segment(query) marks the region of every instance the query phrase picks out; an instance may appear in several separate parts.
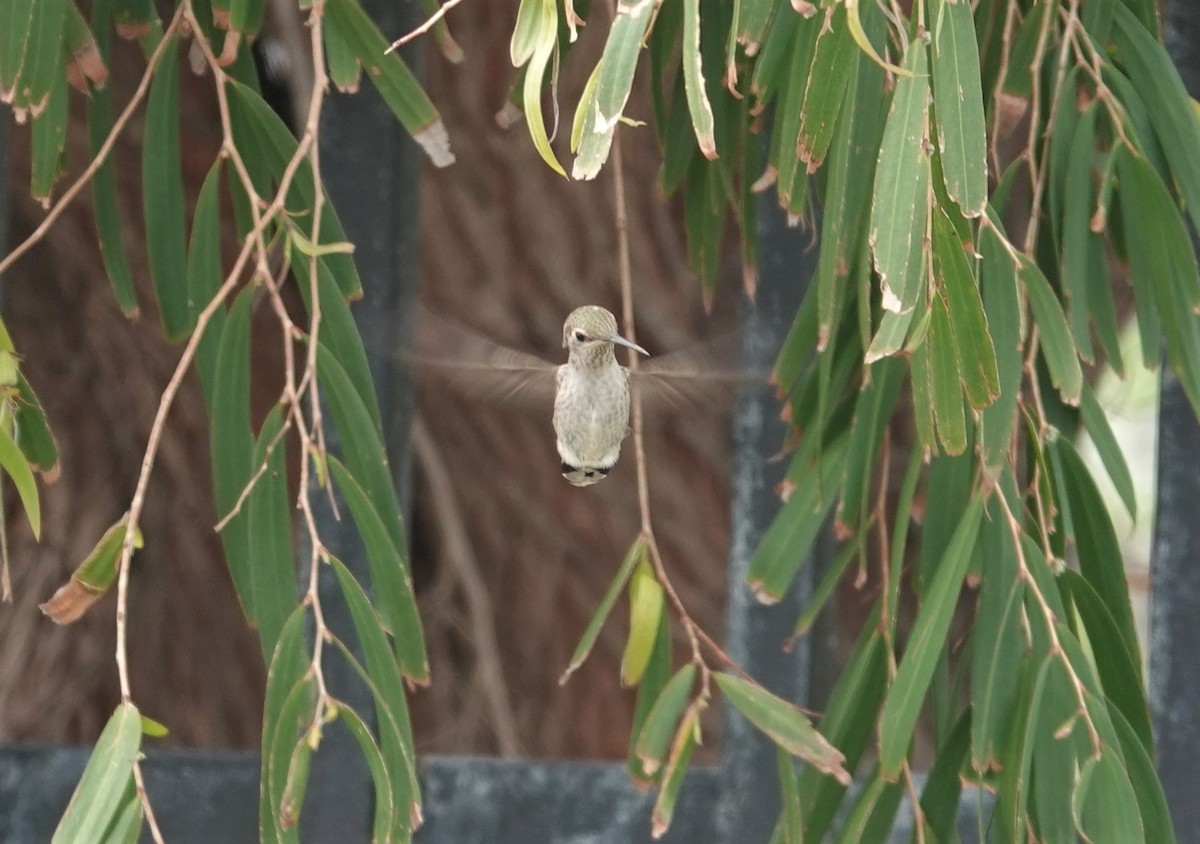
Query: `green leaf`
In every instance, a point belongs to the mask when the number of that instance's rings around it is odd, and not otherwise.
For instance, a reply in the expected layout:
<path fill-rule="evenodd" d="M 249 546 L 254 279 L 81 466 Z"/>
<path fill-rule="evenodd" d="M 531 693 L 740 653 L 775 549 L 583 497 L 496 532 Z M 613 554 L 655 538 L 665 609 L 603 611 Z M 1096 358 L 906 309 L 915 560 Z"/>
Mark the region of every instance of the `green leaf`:
<path fill-rule="evenodd" d="M 394 636 L 396 656 L 403 674 L 414 682 L 423 685 L 429 683 L 429 666 L 424 644 L 424 639 L 408 564 L 402 551 L 389 534 L 370 497 L 340 461 L 330 455 L 327 459 L 330 473 L 349 509 L 367 552 L 367 561 L 379 613 L 386 628 Z"/>
<path fill-rule="evenodd" d="M 346 467 L 363 488 L 397 548 L 406 547 L 405 534 L 396 491 L 381 433 L 372 415 L 345 369 L 324 343 L 319 343 L 317 357 L 317 371 L 323 395 L 326 399 L 341 445 Z"/>
<path fill-rule="evenodd" d="M 64 72 L 55 76 L 49 93 L 44 100 L 44 107 L 32 121 L 31 140 L 32 163 L 31 168 L 31 197 L 45 205 L 49 204 L 53 185 L 64 172 L 66 163 L 64 155 L 69 109 L 67 80 Z"/>
<path fill-rule="evenodd" d="M 1093 160 L 1097 117 L 1100 106 L 1094 102 L 1084 112 L 1078 122 L 1070 148 L 1063 193 L 1062 246 L 1062 282 L 1067 304 L 1067 312 L 1073 336 L 1079 344 L 1080 354 L 1087 360 L 1093 360 L 1090 339 L 1089 320 L 1092 298 L 1088 288 L 1097 281 L 1093 276 L 1093 249 L 1103 253 L 1103 240 L 1090 230 L 1093 201 Z"/>
<path fill-rule="evenodd" d="M 643 772 L 652 776 L 661 768 L 666 758 L 668 746 L 688 700 L 695 679 L 695 664 L 688 663 L 672 676 L 650 708 L 636 740 L 635 753 L 641 761 Z"/>
<path fill-rule="evenodd" d="M 837 127 L 834 133 L 828 169 L 816 283 L 818 295 L 819 324 L 818 351 L 825 348 L 839 314 L 849 274 L 864 241 L 864 232 L 869 213 L 876 158 L 884 128 L 883 79 L 878 70 L 859 54 L 854 59 L 854 82 L 847 88 Z M 883 26 L 882 16 L 873 4 L 868 10 L 870 22 L 879 21 L 879 29 Z"/>
<path fill-rule="evenodd" d="M 1173 844 L 1176 839 L 1168 806 L 1152 757 L 1119 710 L 1109 703 L 1109 711 L 1125 762 L 1125 767 L 1138 802 L 1146 841 Z"/>
<path fill-rule="evenodd" d="M 534 53 L 540 36 L 541 28 L 542 0 L 521 0 L 510 44 L 510 59 L 514 67 L 519 67 L 527 63 Z"/>
<path fill-rule="evenodd" d="M 920 804 L 927 828 L 934 835 L 926 840 L 941 841 L 953 840 L 962 789 L 960 771 L 970 747 L 972 719 L 972 710 L 963 710 L 954 727 L 938 748 L 934 762 L 927 776 L 920 800 Z"/>
<path fill-rule="evenodd" d="M 784 749 L 777 748 L 777 767 L 780 784 L 782 809 L 777 829 L 780 834 L 780 844 L 801 844 L 803 835 L 803 823 L 801 799 L 793 759 Z"/>
<path fill-rule="evenodd" d="M 161 738 L 169 735 L 169 730 L 165 725 L 142 714 L 141 719 L 141 728 L 144 735 L 155 738 Z"/>
<path fill-rule="evenodd" d="M 941 282 L 960 365 L 963 385 L 969 402 L 976 410 L 986 408 L 998 397 L 1000 390 L 996 356 L 978 287 L 962 245 L 946 213 L 940 208 L 934 211 L 932 252 L 934 274 Z"/>
<path fill-rule="evenodd" d="M 560 685 L 564 684 L 573 672 L 579 668 L 585 660 L 593 647 L 603 625 L 636 565 L 646 560 L 647 549 L 644 536 L 639 536 L 628 550 L 622 563 L 574 651 L 568 666 L 559 680 Z"/>
<path fill-rule="evenodd" d="M 693 127 L 699 148 L 704 157 L 710 160 L 717 159 L 713 111 L 708 98 L 703 75 L 700 34 L 700 0 L 683 0 L 684 5 L 683 34 L 683 69 L 686 97 Z M 649 0 L 643 0 L 644 4 L 650 6 Z"/>
<path fill-rule="evenodd" d="M 714 673 L 712 678 L 734 707 L 779 746 L 809 763 L 817 770 L 833 776 L 844 785 L 849 785 L 850 775 L 843 766 L 845 756 L 824 738 L 797 707 L 754 683 L 726 673 Z"/>
<path fill-rule="evenodd" d="M 865 624 L 854 651 L 835 685 L 820 725 L 821 733 L 846 754 L 846 770 L 854 770 L 862 757 L 873 734 L 876 715 L 883 698 L 888 678 L 886 654 L 878 627 L 879 613 L 873 610 Z M 800 790 L 805 796 L 805 835 L 812 840 L 823 840 L 846 789 L 840 782 L 825 776 L 806 766 L 801 775 Z"/>
<path fill-rule="evenodd" d="M 31 23 L 37 4 L 20 2 L 19 0 L 7 0 L 0 4 L 0 98 L 7 102 L 13 98 L 20 79 L 21 68 L 29 44 Z"/>
<path fill-rule="evenodd" d="M 0 425 L 0 466 L 13 482 L 29 522 L 35 539 L 40 539 L 41 517 L 40 504 L 36 481 L 29 463 L 20 448 L 12 438 L 4 425 Z"/>
<path fill-rule="evenodd" d="M 220 218 L 219 195 L 222 161 L 218 159 L 209 171 L 201 188 L 195 208 L 188 255 L 187 282 L 189 312 L 193 323 L 217 294 L 222 284 L 220 244 Z M 211 412 L 219 373 L 217 367 L 226 316 L 225 308 L 218 308 L 211 317 L 197 347 L 195 365 L 206 401 Z"/>
<path fill-rule="evenodd" d="M 380 618 L 350 571 L 336 558 L 330 557 L 329 561 L 336 574 L 350 610 L 355 630 L 361 646 L 375 697 L 377 710 L 381 710 L 380 723 L 382 749 L 389 771 L 393 773 L 397 796 L 397 821 L 406 824 L 415 811 L 419 818 L 420 794 L 415 770 L 412 731 L 400 672 L 391 652 Z"/>
<path fill-rule="evenodd" d="M 598 67 L 599 73 L 595 96 L 595 107 L 598 113 L 594 131 L 605 133 L 613 128 L 622 114 L 630 93 L 637 61 L 654 6 L 649 0 L 640 2 L 622 2 L 617 5 L 615 14 Z"/>
<path fill-rule="evenodd" d="M 136 784 L 131 772 L 127 780 L 125 789 L 118 801 L 117 808 L 108 827 L 104 832 L 102 840 L 107 844 L 136 844 L 143 823 L 143 807 L 137 793 Z"/>
<path fill-rule="evenodd" d="M 807 164 L 809 174 L 815 172 L 823 162 L 833 137 L 848 85 L 856 75 L 847 71 L 855 68 L 859 60 L 859 53 L 851 36 L 844 6 L 838 5 L 826 10 L 826 18 L 817 40 L 812 67 L 808 74 L 795 153 Z M 845 105 L 853 107 L 853 101 L 847 101 Z"/>
<path fill-rule="evenodd" d="M 866 380 L 856 400 L 841 497 L 837 512 L 837 527 L 839 531 L 858 531 L 863 513 L 872 507 L 873 479 L 876 458 L 885 429 L 892 416 L 904 380 L 905 368 L 901 359 L 887 359 L 871 366 Z"/>
<path fill-rule="evenodd" d="M 930 12 L 933 22 L 931 69 L 934 104 L 946 190 L 967 218 L 982 215 L 987 203 L 986 129 L 980 74 L 980 63 L 971 5 L 960 1 L 934 0 Z"/>
<path fill-rule="evenodd" d="M 347 93 L 356 93 L 359 89 L 361 74 L 361 66 L 356 56 L 333 20 L 327 17 L 324 24 L 323 34 L 325 42 L 327 66 L 330 78 L 338 90 Z"/>
<path fill-rule="evenodd" d="M 15 413 L 18 443 L 31 468 L 46 475 L 48 482 L 57 476 L 58 464 L 58 449 L 39 400 L 24 375 L 18 371 L 16 384 Z"/>
<path fill-rule="evenodd" d="M 194 323 L 188 304 L 185 268 L 187 264 L 185 221 L 186 213 L 181 165 L 178 66 L 178 47 L 174 40 L 165 49 L 151 85 L 146 111 L 142 168 L 143 198 L 148 256 L 164 333 L 169 341 L 176 342 L 187 336 Z"/>
<path fill-rule="evenodd" d="M 228 84 L 230 116 L 235 142 L 251 172 L 256 190 L 262 196 L 271 197 L 270 186 L 277 183 L 297 149 L 296 139 L 279 117 L 257 92 L 237 82 Z M 286 196 L 285 207 L 289 215 L 297 220 L 310 220 L 315 201 L 316 188 L 310 164 L 306 161 L 296 169 Z M 361 280 L 351 255 L 338 253 L 324 258 L 343 293 L 349 299 L 361 298 L 362 293 Z M 343 243 L 348 239 L 334 208 L 326 201 L 321 216 L 319 243 Z M 329 14 L 351 0 L 337 0 L 326 7 Z M 233 190 L 236 199 L 240 191 Z"/>
<path fill-rule="evenodd" d="M 650 661 L 638 687 L 632 725 L 629 734 L 629 745 L 627 755 L 627 767 L 635 785 L 646 785 L 657 783 L 660 778 L 661 771 L 649 772 L 638 753 L 638 745 L 649 714 L 669 681 L 672 658 L 672 634 L 669 614 L 664 613 L 660 616 L 657 634 Z"/>
<path fill-rule="evenodd" d="M 637 685 L 648 665 L 656 639 L 665 599 L 664 592 L 648 562 L 644 558 L 634 570 L 629 588 L 630 610 L 630 630 L 621 665 L 621 681 L 626 687 Z"/>
<path fill-rule="evenodd" d="M 108 528 L 76 570 L 73 576 L 90 589 L 103 592 L 110 588 L 117 576 L 117 564 L 127 533 L 127 517 L 123 517 L 118 522 Z M 135 543 L 140 548 L 141 542 Z"/>
<path fill-rule="evenodd" d="M 1153 751 L 1153 740 L 1148 705 L 1142 685 L 1141 666 L 1134 662 L 1141 656 L 1126 647 L 1113 616 L 1090 584 L 1074 571 L 1066 570 L 1059 576 L 1058 581 L 1068 592 L 1085 630 L 1099 679 L 1109 703 L 1120 711 L 1142 743 L 1147 754 Z"/>
<path fill-rule="evenodd" d="M 979 247 L 982 257 L 980 276 L 985 313 L 994 343 L 998 378 L 998 397 L 981 415 L 980 438 L 984 463 L 993 474 L 1006 463 L 1011 446 L 1022 377 L 1023 362 L 1021 332 L 1022 314 L 1018 296 L 1016 266 L 993 225 L 999 222 L 989 208 L 989 224 L 980 228 Z"/>
<path fill-rule="evenodd" d="M 681 722 L 672 745 L 672 750 L 662 780 L 662 785 L 652 812 L 652 837 L 659 838 L 669 829 L 673 816 L 678 794 L 694 748 L 698 741 L 699 725 L 699 707 L 694 703 L 688 709 Z"/>
<path fill-rule="evenodd" d="M 229 0 L 229 27 L 231 31 L 242 33 L 251 38 L 258 33 L 262 25 L 265 7 L 265 0 Z"/>
<path fill-rule="evenodd" d="M 381 751 L 368 727 L 356 712 L 346 703 L 338 702 L 338 717 L 347 727 L 357 742 L 367 762 L 374 785 L 374 808 L 373 841 L 380 842 L 387 841 L 395 825 L 395 805 L 392 780 Z"/>
<path fill-rule="evenodd" d="M 1128 465 L 1114 434 L 1108 422 L 1107 415 L 1097 400 L 1093 391 L 1089 385 L 1085 385 L 1081 397 L 1080 409 L 1083 422 L 1114 487 L 1133 521 L 1137 520 L 1136 494 Z"/>
<path fill-rule="evenodd" d="M 981 575 L 982 579 L 974 628 L 971 663 L 972 747 L 972 766 L 977 771 L 984 772 L 999 767 L 1018 705 L 1018 686 L 1012 681 L 1013 667 L 1026 657 L 1027 649 L 1022 628 L 1025 587 L 1019 575 L 1015 545 L 1008 525 L 999 507 L 989 504 L 988 513 L 981 525 L 980 547 L 982 556 Z"/>
<path fill-rule="evenodd" d="M 388 42 L 356 0 L 328 0 L 325 12 L 358 60 L 381 97 L 405 129 L 422 148 L 435 167 L 444 167 L 454 163 L 455 157 L 450 148 L 448 135 L 437 111 L 409 68 L 396 53 L 387 53 Z M 326 238 L 323 225 L 321 242 L 342 241 L 347 238 Z"/>
<path fill-rule="evenodd" d="M 275 651 L 270 660 L 265 692 L 264 713 L 261 748 L 260 835 L 264 842 L 277 842 L 282 838 L 276 831 L 277 800 L 272 797 L 271 780 L 273 760 L 272 750 L 278 734 L 285 733 L 280 745 L 292 747 L 298 736 L 297 722 L 287 720 L 285 707 L 294 689 L 312 686 L 301 686 L 309 665 L 309 653 L 304 642 L 307 607 L 298 606 L 288 619 L 279 635 Z"/>
<path fill-rule="evenodd" d="M 1058 390 L 1063 401 L 1070 406 L 1078 405 L 1083 383 L 1082 371 L 1079 362 L 1077 349 L 1056 294 L 1038 266 L 1022 254 L 1019 266 L 1019 276 L 1028 296 L 1034 319 L 1038 326 L 1041 351 L 1050 373 L 1052 383 Z"/>
<path fill-rule="evenodd" d="M 860 552 L 865 530 L 860 530 L 854 536 L 841 550 L 833 561 L 826 566 L 820 581 L 807 602 L 795 625 L 793 636 L 799 636 L 810 630 L 817 617 L 827 604 L 841 580 L 850 563 Z"/>
<path fill-rule="evenodd" d="M 942 651 L 979 530 L 983 509 L 983 498 L 977 493 L 971 500 L 948 545 L 937 569 L 922 595 L 921 605 L 901 663 L 879 718 L 880 764 L 883 776 L 891 781 L 896 778 L 908 752 L 923 699 Z"/>
<path fill-rule="evenodd" d="M 1194 310 L 1200 303 L 1200 275 L 1186 228 L 1165 185 L 1145 158 L 1120 150 L 1117 165 L 1121 183 L 1121 214 L 1138 310 L 1139 330 L 1144 325 L 1143 314 L 1150 309 L 1160 321 L 1167 343 L 1167 356 L 1194 408 L 1200 407 L 1200 330 Z M 1144 342 L 1144 353 L 1160 354 L 1157 345 L 1152 349 Z"/>
<path fill-rule="evenodd" d="M 1051 446 L 1060 459 L 1055 466 L 1061 466 L 1067 501 L 1058 504 L 1068 507 L 1082 575 L 1095 591 L 1111 615 L 1140 677 L 1141 665 L 1140 652 L 1120 547 L 1103 501 L 1087 468 L 1072 444 L 1060 436 Z"/>
<path fill-rule="evenodd" d="M 557 46 L 558 16 L 556 0 L 534 0 L 527 5 L 523 2 L 521 12 L 523 16 L 528 11 L 528 24 L 521 26 L 520 20 L 512 42 L 512 53 L 515 65 L 518 55 L 524 57 L 528 52 L 528 58 L 525 64 L 521 103 L 535 148 L 546 163 L 556 172 L 565 177 L 566 174 L 551 148 L 541 105 L 541 95 L 547 68 Z M 590 178 L 596 174 L 582 176 L 576 172 L 575 178 Z M 518 36 L 522 38 L 518 51 Z"/>
<path fill-rule="evenodd" d="M 321 316 L 319 340 L 338 362 L 381 436 L 383 431 L 378 399 L 362 339 L 349 305 L 326 261 L 317 261 L 316 287 Z M 312 285 L 309 262 L 293 256 L 293 267 L 297 277 L 297 287 L 308 314 L 312 315 Z"/>
<path fill-rule="evenodd" d="M 132 703 L 122 703 L 114 712 L 98 739 L 78 784 L 52 838 L 53 844 L 69 844 L 73 842 L 92 840 L 98 830 L 105 830 L 121 808 L 120 798 L 132 776 L 132 767 L 139 751 L 141 736 L 140 714 Z"/>
<path fill-rule="evenodd" d="M 245 504 L 248 517 L 250 571 L 249 584 L 253 594 L 254 615 L 252 621 L 258 629 L 264 664 L 271 660 L 280 631 L 296 604 L 295 554 L 292 536 L 292 509 L 288 495 L 282 406 L 277 405 L 268 414 L 261 428 L 252 461 L 257 478 Z"/>
<path fill-rule="evenodd" d="M 922 277 L 921 268 L 922 245 L 926 236 L 930 186 L 930 166 L 925 148 L 928 138 L 929 81 L 926 71 L 926 51 L 923 43 L 918 38 L 910 44 L 904 67 L 914 75 L 898 78 L 879 153 L 873 196 L 869 236 L 875 265 L 883 287 L 883 309 L 900 315 L 915 307 Z"/>
<path fill-rule="evenodd" d="M 48 97 L 61 80 L 65 80 L 62 64 L 62 35 L 66 0 L 40 0 L 32 5 L 27 29 L 20 26 L 22 14 L 18 11 L 10 12 L 18 29 L 10 35 L 9 47 L 16 49 L 21 57 L 19 83 L 14 83 L 11 87 L 0 82 L 0 90 L 5 93 L 3 99 L 7 101 L 11 89 L 11 103 L 14 110 L 21 112 L 27 109 L 36 117 L 46 108 Z"/>
<path fill-rule="evenodd" d="M 293 774 L 293 758 L 298 750 L 308 747 L 308 734 L 315 726 L 313 720 L 315 712 L 316 680 L 307 672 L 286 694 L 279 709 L 277 727 L 272 736 L 270 744 L 264 751 L 263 793 L 260 799 L 262 809 L 269 813 L 267 817 L 274 837 L 264 831 L 261 837 L 266 841 L 299 842 L 298 829 L 302 806 L 303 793 L 297 794 L 294 785 L 291 789 Z"/>
<path fill-rule="evenodd" d="M 1099 844 L 1125 844 L 1146 840 L 1141 822 L 1137 798 L 1117 750 L 1108 745 L 1102 745 L 1099 761 L 1088 759 L 1076 790 L 1075 802 L 1082 810 L 1082 828 L 1078 831 L 1089 841 Z M 1090 777 L 1086 774 L 1091 764 Z"/>
<path fill-rule="evenodd" d="M 248 286 L 238 295 L 231 308 L 220 340 L 216 369 L 222 375 L 215 383 L 212 399 L 210 444 L 215 502 L 218 519 L 229 518 L 252 472 L 254 440 L 250 425 L 250 319 L 254 290 Z M 247 619 L 256 618 L 249 551 L 249 515 L 243 510 L 227 521 L 220 533 L 231 578 Z"/>
<path fill-rule="evenodd" d="M 843 435 L 826 445 L 817 463 L 801 463 L 798 472 L 788 472 L 788 483 L 796 485 L 761 541 L 750 562 L 746 580 L 760 602 L 773 603 L 783 598 L 805 558 L 839 492 L 827 479 L 841 477 L 847 457 L 849 438 Z"/>
<path fill-rule="evenodd" d="M 1134 87 L 1146 104 L 1150 120 L 1194 223 L 1200 215 L 1200 161 L 1194 153 L 1200 145 L 1200 121 L 1172 60 L 1158 39 L 1156 28 L 1148 29 L 1124 3 L 1117 3 L 1113 11 L 1113 37 L 1118 61 L 1124 66 Z"/>
<path fill-rule="evenodd" d="M 1013 841 L 1022 839 L 1027 833 L 1026 823 L 1029 792 L 1029 775 L 1039 723 L 1039 718 L 1049 670 L 1055 657 L 1047 656 L 1038 663 L 1026 662 L 1021 665 L 1021 690 L 1018 696 L 1020 705 L 1010 731 L 997 791 L 998 803 L 998 814 L 1004 838 Z"/>
<path fill-rule="evenodd" d="M 966 449 L 966 431 L 963 404 L 962 377 L 951 319 L 945 299 L 940 295 L 934 297 L 931 303 L 932 316 L 927 343 L 929 347 L 930 376 L 933 410 L 937 425 L 938 437 L 945 452 L 950 455 L 961 455 Z"/>
<path fill-rule="evenodd" d="M 833 840 L 834 844 L 853 844 L 859 842 L 883 844 L 891 827 L 903 793 L 903 787 L 898 783 L 887 783 L 877 765 L 864 786 L 858 793 L 844 823 Z"/>

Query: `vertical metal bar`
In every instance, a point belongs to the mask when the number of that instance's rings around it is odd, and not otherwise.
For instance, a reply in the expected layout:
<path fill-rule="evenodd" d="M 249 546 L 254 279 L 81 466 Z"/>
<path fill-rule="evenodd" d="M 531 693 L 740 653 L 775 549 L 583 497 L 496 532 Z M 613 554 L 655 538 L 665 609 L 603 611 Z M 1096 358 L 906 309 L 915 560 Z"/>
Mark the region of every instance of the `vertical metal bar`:
<path fill-rule="evenodd" d="M 325 103 L 321 127 L 321 154 L 326 188 L 354 247 L 367 301 L 353 310 L 364 343 L 380 405 L 389 462 L 404 511 L 408 509 L 410 481 L 409 437 L 413 410 L 413 385 L 396 352 L 405 337 L 410 337 L 418 271 L 417 260 L 419 214 L 420 154 L 384 103 L 369 85 L 352 97 L 332 95 Z M 317 755 L 303 815 L 303 838 L 319 841 L 368 841 L 373 790 L 369 774 L 358 746 L 345 730 L 329 730 Z M 357 535 L 346 519 L 338 521 L 324 508 L 318 525 L 324 542 L 346 556 L 344 560 L 365 587 L 368 583 L 365 555 Z M 370 694 L 341 658 L 333 657 L 326 662 L 326 677 L 333 691 L 365 717 L 374 712 Z M 355 640 L 352 623 L 335 577 L 327 570 L 321 574 L 320 593 L 326 620 L 335 634 L 352 644 Z M 363 0 L 363 8 L 385 33 L 398 33 L 411 25 L 419 6 L 374 0 Z M 308 560 L 307 548 L 301 548 L 301 560 Z"/>
<path fill-rule="evenodd" d="M 1200 425 L 1177 379 L 1164 367 L 1161 383 L 1158 456 L 1158 491 L 1151 577 L 1150 658 L 1149 694 L 1157 745 L 1157 763 L 1179 842 L 1200 842 L 1200 801 L 1195 800 L 1200 774 L 1200 666 L 1200 523 L 1195 516 L 1200 494 L 1200 475 L 1195 468 L 1200 452 Z M 1191 96 L 1200 95 L 1200 6 L 1192 0 L 1167 0 L 1164 7 L 1164 37 Z M 1199 209 L 1191 209 L 1193 219 Z"/>
<path fill-rule="evenodd" d="M 759 605 L 747 586 L 746 576 L 752 554 L 781 506 L 775 488 L 783 476 L 787 462 L 768 462 L 785 440 L 786 426 L 779 416 L 780 402 L 765 385 L 742 393 L 734 412 L 734 443 L 731 554 L 727 587 L 727 652 L 748 672 L 776 694 L 798 703 L 806 702 L 810 692 L 810 672 L 813 661 L 813 638 L 805 637 L 788 653 L 781 648 L 813 586 L 813 565 L 805 565 L 788 595 L 775 606 Z M 755 300 L 745 302 L 743 362 L 753 372 L 771 369 L 816 266 L 817 257 L 810 234 L 789 226 L 772 193 L 763 195 L 759 207 L 760 266 Z M 767 841 L 780 810 L 774 746 L 731 707 L 726 711 L 720 796 L 717 809 L 718 841 Z"/>

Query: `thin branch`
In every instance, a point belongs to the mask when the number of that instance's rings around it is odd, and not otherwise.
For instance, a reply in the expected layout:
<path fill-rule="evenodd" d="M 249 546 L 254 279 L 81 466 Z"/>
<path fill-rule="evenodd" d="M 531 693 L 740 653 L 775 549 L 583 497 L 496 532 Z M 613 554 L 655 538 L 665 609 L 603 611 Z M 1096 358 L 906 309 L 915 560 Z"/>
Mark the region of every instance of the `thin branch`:
<path fill-rule="evenodd" d="M 392 43 L 385 51 L 385 56 L 429 30 L 441 20 L 450 9 L 459 4 L 463 0 L 448 0 L 422 24 Z"/>

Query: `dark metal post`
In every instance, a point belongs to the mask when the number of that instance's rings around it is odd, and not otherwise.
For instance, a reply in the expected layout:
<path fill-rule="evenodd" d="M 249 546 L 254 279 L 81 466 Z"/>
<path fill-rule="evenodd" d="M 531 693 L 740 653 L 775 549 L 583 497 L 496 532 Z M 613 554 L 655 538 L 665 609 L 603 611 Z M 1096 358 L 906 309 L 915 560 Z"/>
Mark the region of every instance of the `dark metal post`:
<path fill-rule="evenodd" d="M 745 582 L 751 556 L 781 506 L 775 488 L 786 470 L 786 462 L 768 462 L 785 441 L 786 425 L 779 417 L 780 403 L 766 386 L 743 393 L 734 411 L 734 455 L 732 486 L 732 537 L 727 589 L 727 649 L 731 657 L 773 692 L 798 703 L 808 703 L 814 640 L 806 636 L 788 653 L 781 648 L 812 588 L 813 565 L 805 565 L 788 595 L 780 603 L 769 607 L 758 604 Z M 816 266 L 818 254 L 808 233 L 790 227 L 772 192 L 759 199 L 760 266 L 755 300 L 745 302 L 743 361 L 753 371 L 771 369 Z M 746 720 L 733 710 L 726 710 L 717 822 L 720 842 L 766 841 L 771 834 L 780 806 L 774 746 Z"/>
<path fill-rule="evenodd" d="M 1200 778 L 1200 668 L 1200 526 L 1195 513 L 1200 497 L 1200 475 L 1195 467 L 1200 454 L 1200 426 L 1178 380 L 1164 367 L 1161 383 L 1158 456 L 1158 490 L 1152 568 L 1149 695 L 1156 737 L 1158 767 L 1179 842 L 1200 842 L 1200 803 L 1195 799 Z M 1164 37 L 1191 96 L 1200 95 L 1200 7 L 1192 0 L 1166 0 L 1164 12 Z M 1200 209 L 1190 209 L 1194 219 Z"/>
<path fill-rule="evenodd" d="M 413 409 L 413 384 L 396 353 L 404 337 L 412 337 L 412 317 L 418 273 L 420 153 L 373 88 L 366 86 L 354 97 L 330 96 L 322 112 L 321 153 L 326 188 L 355 249 L 355 259 L 363 281 L 365 302 L 353 310 L 364 343 L 379 401 L 389 462 L 401 501 L 406 510 L 411 480 L 409 442 Z M 343 730 L 329 730 L 315 760 L 302 820 L 304 837 L 314 840 L 369 840 L 373 787 L 362 754 L 352 737 Z M 337 520 L 322 506 L 318 526 L 324 541 L 346 555 L 343 560 L 365 586 L 369 581 L 364 550 L 349 520 Z M 370 693 L 344 661 L 336 657 L 326 662 L 326 677 L 335 694 L 366 716 L 374 711 Z M 322 571 L 320 594 L 327 624 L 344 641 L 355 642 L 350 615 L 332 571 Z M 411 24 L 413 5 L 364 0 L 363 8 L 385 33 L 401 32 Z M 301 560 L 309 559 L 302 541 Z"/>

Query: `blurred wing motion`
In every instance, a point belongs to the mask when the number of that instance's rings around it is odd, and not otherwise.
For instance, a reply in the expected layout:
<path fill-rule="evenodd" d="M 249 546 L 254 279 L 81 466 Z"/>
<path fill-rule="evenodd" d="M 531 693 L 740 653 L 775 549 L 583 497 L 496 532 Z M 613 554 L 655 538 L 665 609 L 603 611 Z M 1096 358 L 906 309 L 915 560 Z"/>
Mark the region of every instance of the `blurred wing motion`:
<path fill-rule="evenodd" d="M 726 404 L 738 388 L 755 384 L 765 384 L 769 373 L 751 371 L 738 366 L 741 350 L 741 332 L 729 331 L 705 341 L 641 362 L 631 381 L 633 388 L 639 391 L 647 414 L 654 415 L 673 409 L 697 410 L 709 406 Z"/>
<path fill-rule="evenodd" d="M 418 310 L 414 356 L 421 372 L 445 383 L 467 398 L 503 403 L 512 402 L 550 407 L 553 402 L 557 366 L 537 356 L 519 351 L 492 341 L 476 331 L 446 319 L 421 306 Z"/>
<path fill-rule="evenodd" d="M 497 343 L 472 330 L 421 307 L 417 315 L 415 356 L 422 373 L 444 383 L 467 398 L 502 403 L 515 403 L 548 409 L 553 405 L 557 364 Z M 642 361 L 631 379 L 631 387 L 640 393 L 647 415 L 654 416 L 672 409 L 695 410 L 727 402 L 737 387 L 766 382 L 768 372 L 754 373 L 735 366 L 740 354 L 740 333 L 727 332 L 714 338 L 675 352 Z M 626 355 L 620 354 L 619 361 L 626 363 Z"/>

